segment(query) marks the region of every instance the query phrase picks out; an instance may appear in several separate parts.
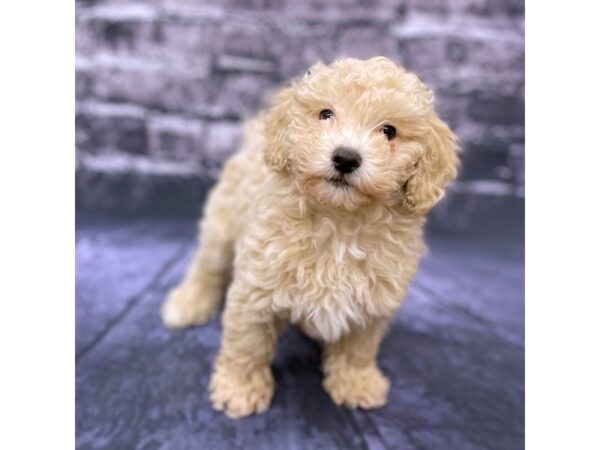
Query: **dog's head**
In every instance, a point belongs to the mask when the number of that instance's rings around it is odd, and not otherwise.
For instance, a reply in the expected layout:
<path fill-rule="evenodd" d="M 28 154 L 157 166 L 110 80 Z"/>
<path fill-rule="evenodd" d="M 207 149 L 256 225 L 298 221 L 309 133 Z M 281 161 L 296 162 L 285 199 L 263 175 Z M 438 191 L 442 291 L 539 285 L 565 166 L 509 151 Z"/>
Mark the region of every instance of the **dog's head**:
<path fill-rule="evenodd" d="M 277 95 L 266 116 L 266 134 L 268 143 L 265 155 L 269 167 L 293 177 L 302 191 L 326 206 L 334 206 L 352 210 L 374 201 L 398 202 L 414 215 L 423 215 L 442 197 L 445 185 L 456 176 L 458 164 L 455 135 L 433 110 L 433 95 L 416 76 L 383 57 L 366 60 L 343 59 L 329 65 L 317 64 L 311 67 L 307 74 Z"/>

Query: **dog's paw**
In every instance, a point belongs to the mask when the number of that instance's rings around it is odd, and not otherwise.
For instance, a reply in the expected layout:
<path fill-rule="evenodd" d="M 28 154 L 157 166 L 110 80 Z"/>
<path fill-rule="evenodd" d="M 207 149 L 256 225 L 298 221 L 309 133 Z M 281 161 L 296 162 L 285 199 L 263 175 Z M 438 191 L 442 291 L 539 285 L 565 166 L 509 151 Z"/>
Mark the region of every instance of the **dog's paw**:
<path fill-rule="evenodd" d="M 213 295 L 204 295 L 199 288 L 182 285 L 172 290 L 168 295 L 161 309 L 161 317 L 164 325 L 168 328 L 174 329 L 197 325 L 201 325 L 205 323 L 217 312 L 220 300 Z"/>
<path fill-rule="evenodd" d="M 333 401 L 338 405 L 343 405 L 352 409 L 359 407 L 363 409 L 373 409 L 381 407 L 385 405 L 390 385 L 389 381 L 380 371 L 377 367 L 372 366 L 367 368 L 346 370 L 342 373 L 332 373 L 327 375 L 323 383 L 324 388 L 329 394 Z"/>
<path fill-rule="evenodd" d="M 265 412 L 269 407 L 274 391 L 274 382 L 270 368 L 266 367 L 249 373 L 238 374 L 224 367 L 216 367 L 210 382 L 210 399 L 215 410 L 224 411 L 228 417 L 236 419 Z"/>

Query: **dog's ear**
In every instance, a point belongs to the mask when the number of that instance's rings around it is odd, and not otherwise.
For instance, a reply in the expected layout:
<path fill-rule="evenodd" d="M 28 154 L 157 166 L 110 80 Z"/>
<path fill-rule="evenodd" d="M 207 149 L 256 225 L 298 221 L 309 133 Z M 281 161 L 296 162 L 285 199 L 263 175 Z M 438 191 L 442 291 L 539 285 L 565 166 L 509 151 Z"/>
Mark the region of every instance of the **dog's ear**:
<path fill-rule="evenodd" d="M 277 171 L 284 171 L 288 169 L 290 164 L 287 147 L 289 120 L 290 122 L 289 112 L 296 89 L 292 86 L 282 90 L 274 96 L 271 106 L 267 112 L 265 118 L 265 134 L 267 142 L 265 153 L 265 158 L 268 166 Z"/>
<path fill-rule="evenodd" d="M 432 112 L 429 121 L 430 129 L 425 138 L 423 156 L 416 162 L 416 170 L 413 176 L 409 178 L 404 187 L 404 205 L 413 215 L 421 216 L 425 214 L 443 197 L 446 184 L 456 177 L 459 164 L 457 153 L 458 147 L 456 137 L 450 129 L 436 114 Z"/>

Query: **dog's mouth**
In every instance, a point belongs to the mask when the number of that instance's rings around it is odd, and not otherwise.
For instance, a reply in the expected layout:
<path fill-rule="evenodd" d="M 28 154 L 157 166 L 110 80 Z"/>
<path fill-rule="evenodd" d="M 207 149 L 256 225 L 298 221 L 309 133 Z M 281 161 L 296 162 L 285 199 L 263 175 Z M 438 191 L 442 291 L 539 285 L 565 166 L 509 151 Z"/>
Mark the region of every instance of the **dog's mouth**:
<path fill-rule="evenodd" d="M 327 182 L 332 185 L 339 188 L 349 188 L 353 187 L 351 183 L 350 183 L 343 177 L 330 177 L 332 178 L 327 178 Z"/>

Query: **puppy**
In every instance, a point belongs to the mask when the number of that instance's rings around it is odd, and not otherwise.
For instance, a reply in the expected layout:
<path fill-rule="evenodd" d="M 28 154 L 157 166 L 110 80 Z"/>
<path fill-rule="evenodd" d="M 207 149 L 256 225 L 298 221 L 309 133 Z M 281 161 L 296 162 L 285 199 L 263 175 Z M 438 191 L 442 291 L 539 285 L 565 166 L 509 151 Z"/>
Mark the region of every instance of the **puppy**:
<path fill-rule="evenodd" d="M 200 227 L 201 244 L 182 283 L 170 292 L 161 312 L 166 327 L 175 328 L 203 324 L 218 311 L 229 277 L 232 273 L 224 311 L 222 343 L 210 381 L 210 398 L 214 408 L 236 418 L 266 411 L 273 395 L 274 381 L 270 368 L 279 332 L 288 324 L 298 325 L 308 336 L 323 342 L 323 386 L 335 403 L 352 408 L 378 408 L 385 404 L 390 383 L 377 366 L 377 352 L 387 325 L 400 305 L 424 251 L 423 230 L 424 216 L 443 195 L 445 185 L 456 176 L 458 163 L 456 137 L 433 110 L 433 95 L 416 76 L 381 56 L 367 60 L 342 59 L 329 65 L 315 64 L 306 75 L 278 93 L 269 109 L 246 125 L 242 150 L 226 163 L 221 178 L 208 199 Z"/>

